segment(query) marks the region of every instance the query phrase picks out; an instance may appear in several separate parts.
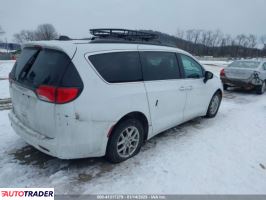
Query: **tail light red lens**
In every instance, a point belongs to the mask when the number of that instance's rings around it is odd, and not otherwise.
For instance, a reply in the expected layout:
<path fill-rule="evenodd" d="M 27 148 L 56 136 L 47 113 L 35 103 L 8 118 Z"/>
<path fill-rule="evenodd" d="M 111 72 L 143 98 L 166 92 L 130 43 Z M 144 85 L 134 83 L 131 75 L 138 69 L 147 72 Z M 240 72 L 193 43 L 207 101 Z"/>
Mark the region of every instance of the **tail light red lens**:
<path fill-rule="evenodd" d="M 79 92 L 78 88 L 57 88 L 57 94 L 56 103 L 63 104 L 61 103 L 66 103 L 74 99 L 78 96 L 78 92 Z"/>
<path fill-rule="evenodd" d="M 225 76 L 225 73 L 223 68 L 220 72 L 220 76 L 223 77 Z"/>
<path fill-rule="evenodd" d="M 56 88 L 51 86 L 45 86 L 41 85 L 41 87 L 40 85 L 36 91 L 37 94 L 39 98 L 40 99 L 44 101 L 51 102 L 51 103 L 55 103 L 56 99 Z"/>
<path fill-rule="evenodd" d="M 48 102 L 62 104 L 67 103 L 73 100 L 78 96 L 79 90 L 78 88 L 64 88 L 60 87 L 48 86 L 40 85 L 36 91 L 36 92 L 39 98 L 40 99 Z"/>

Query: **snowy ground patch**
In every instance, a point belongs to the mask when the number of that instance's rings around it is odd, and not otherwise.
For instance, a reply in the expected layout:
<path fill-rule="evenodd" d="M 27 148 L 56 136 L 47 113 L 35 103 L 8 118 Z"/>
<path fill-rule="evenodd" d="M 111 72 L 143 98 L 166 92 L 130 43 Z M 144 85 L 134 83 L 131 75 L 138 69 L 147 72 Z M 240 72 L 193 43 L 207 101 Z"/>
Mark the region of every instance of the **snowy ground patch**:
<path fill-rule="evenodd" d="M 231 61 L 218 61 L 204 60 L 200 60 L 199 62 L 203 65 L 207 65 L 221 67 L 225 67 L 229 65 L 229 64 L 233 62 Z"/>
<path fill-rule="evenodd" d="M 2 61 L 1 59 L 0 64 L 0 99 L 4 98 L 8 98 L 10 95 L 9 96 L 8 84 L 9 86 L 8 77 L 9 73 L 12 69 L 13 65 L 14 65 L 15 61 L 12 60 L 8 61 L 10 60 L 6 61 Z"/>

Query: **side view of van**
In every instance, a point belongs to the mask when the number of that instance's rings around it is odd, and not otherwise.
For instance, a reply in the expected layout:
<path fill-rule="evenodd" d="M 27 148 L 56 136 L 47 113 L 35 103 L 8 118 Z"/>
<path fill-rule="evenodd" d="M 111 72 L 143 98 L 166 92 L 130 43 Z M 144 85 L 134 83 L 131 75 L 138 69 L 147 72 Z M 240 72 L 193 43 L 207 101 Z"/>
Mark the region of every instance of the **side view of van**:
<path fill-rule="evenodd" d="M 196 117 L 204 116 L 208 118 L 216 117 L 222 98 L 222 86 L 220 78 L 205 70 L 193 56 L 186 52 L 177 48 L 162 45 L 154 41 L 157 36 L 147 33 L 127 30 L 113 29 L 94 29 L 90 31 L 94 37 L 87 40 L 72 40 L 65 37 L 60 40 L 31 42 L 24 45 L 21 55 L 14 66 L 9 76 L 10 84 L 10 90 L 13 106 L 9 116 L 13 129 L 28 143 L 44 153 L 63 159 L 70 159 L 105 156 L 110 161 L 116 163 L 121 162 L 137 154 L 144 142 L 159 133 Z"/>

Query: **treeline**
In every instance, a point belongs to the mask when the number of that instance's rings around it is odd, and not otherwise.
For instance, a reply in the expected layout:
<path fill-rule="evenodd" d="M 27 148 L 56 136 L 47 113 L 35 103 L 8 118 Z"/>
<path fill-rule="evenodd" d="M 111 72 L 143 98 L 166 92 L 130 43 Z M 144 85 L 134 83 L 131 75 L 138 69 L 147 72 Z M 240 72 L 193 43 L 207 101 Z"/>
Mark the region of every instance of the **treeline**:
<path fill-rule="evenodd" d="M 179 30 L 175 36 L 156 31 L 148 30 L 141 30 L 159 35 L 159 39 L 161 43 L 180 48 L 189 52 L 194 55 L 199 56 L 227 57 L 242 57 L 246 58 L 251 57 L 266 57 L 266 35 L 259 38 L 252 34 L 248 35 L 243 34 L 233 37 L 229 35 L 225 35 L 220 31 L 208 31 L 200 30 L 192 29 L 194 30 L 182 31 Z M 257 48 L 258 44 L 264 44 L 264 49 Z"/>
<path fill-rule="evenodd" d="M 241 58 L 256 57 L 266 57 L 266 35 L 262 36 L 259 38 L 252 34 L 244 35 L 246 34 L 241 34 L 234 37 L 228 34 L 225 34 L 218 30 L 214 31 L 208 31 L 196 29 L 192 29 L 187 31 L 179 30 L 177 31 L 176 35 L 171 35 L 164 33 L 156 31 L 150 30 L 141 30 L 144 31 L 154 33 L 158 35 L 161 43 L 177 47 L 187 51 L 194 55 L 199 56 L 227 57 Z M 16 34 L 14 34 L 14 40 L 19 43 L 23 43 L 28 41 L 49 40 L 58 39 L 58 34 L 56 30 L 52 24 L 41 24 L 34 30 L 23 30 Z M 4 33 L 0 26 L 0 35 Z M 257 47 L 260 45 L 264 45 L 263 49 Z"/>

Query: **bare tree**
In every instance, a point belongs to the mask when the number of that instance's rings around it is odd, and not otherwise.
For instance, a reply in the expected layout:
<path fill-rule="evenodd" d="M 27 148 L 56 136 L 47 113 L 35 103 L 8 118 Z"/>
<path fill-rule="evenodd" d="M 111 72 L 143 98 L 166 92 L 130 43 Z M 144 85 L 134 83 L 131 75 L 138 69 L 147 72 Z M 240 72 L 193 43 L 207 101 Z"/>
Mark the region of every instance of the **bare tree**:
<path fill-rule="evenodd" d="M 227 46 L 233 45 L 232 44 L 232 37 L 231 36 L 227 34 L 228 35 L 223 36 L 221 40 L 221 45 L 222 47 Z"/>
<path fill-rule="evenodd" d="M 0 36 L 3 36 L 1 35 L 5 34 L 5 32 L 1 26 L 0 27 Z M 0 39 L 0 43 L 1 42 L 3 41 L 1 37 Z"/>
<path fill-rule="evenodd" d="M 185 33 L 183 30 L 179 29 L 177 29 L 177 31 L 176 36 L 181 39 L 184 39 Z"/>
<path fill-rule="evenodd" d="M 238 46 L 244 46 L 244 45 L 246 41 L 246 36 L 243 34 L 239 34 L 241 35 L 237 35 L 235 39 Z"/>
<path fill-rule="evenodd" d="M 264 35 L 260 37 L 260 39 L 261 43 L 266 44 L 266 35 Z"/>
<path fill-rule="evenodd" d="M 265 46 L 263 47 L 266 51 L 266 35 L 264 35 L 260 37 L 260 42 Z"/>
<path fill-rule="evenodd" d="M 51 24 L 43 24 L 38 26 L 36 32 L 35 31 L 36 39 L 39 40 L 52 40 L 57 38 L 58 36 L 58 35 L 53 25 Z"/>
<path fill-rule="evenodd" d="M 186 40 L 190 42 L 193 42 L 194 36 L 193 30 L 191 29 L 189 30 L 187 30 L 186 33 Z"/>
<path fill-rule="evenodd" d="M 20 33 L 14 34 L 14 40 L 19 43 L 23 43 L 27 41 L 33 41 L 37 40 L 35 31 L 26 30 L 22 30 Z"/>
<path fill-rule="evenodd" d="M 57 38 L 58 36 L 58 35 L 53 25 L 49 24 L 42 24 L 37 27 L 37 30 L 22 30 L 20 33 L 14 34 L 14 40 L 19 43 L 23 43 L 27 41 L 31 41 L 48 40 L 52 40 Z"/>
<path fill-rule="evenodd" d="M 193 29 L 192 35 L 193 33 L 194 43 L 194 44 L 198 44 L 202 33 L 202 30 L 196 29 L 194 31 Z"/>
<path fill-rule="evenodd" d="M 255 48 L 257 44 L 257 37 L 255 35 L 251 34 L 248 36 L 249 45 L 247 46 L 250 48 Z"/>
<path fill-rule="evenodd" d="M 223 34 L 220 30 L 216 30 L 212 35 L 212 47 L 220 46 L 221 42 L 222 42 Z"/>

